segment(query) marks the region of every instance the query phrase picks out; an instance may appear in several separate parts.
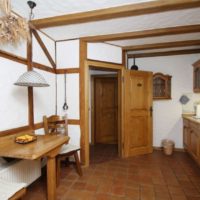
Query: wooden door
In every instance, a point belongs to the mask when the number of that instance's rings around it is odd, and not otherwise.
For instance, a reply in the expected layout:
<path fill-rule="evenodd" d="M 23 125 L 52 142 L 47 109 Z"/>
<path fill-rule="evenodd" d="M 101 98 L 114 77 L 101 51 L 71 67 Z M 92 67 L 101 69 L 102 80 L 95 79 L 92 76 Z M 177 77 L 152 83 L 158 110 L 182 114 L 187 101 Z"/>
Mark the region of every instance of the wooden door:
<path fill-rule="evenodd" d="M 188 147 L 190 144 L 190 129 L 188 127 L 184 126 L 183 129 L 183 142 L 184 148 L 188 149 Z"/>
<path fill-rule="evenodd" d="M 97 143 L 112 144 L 117 143 L 118 131 L 118 86 L 117 77 L 95 77 L 94 80 L 94 105 L 95 109 L 94 110 L 95 114 L 94 127 L 95 134 L 94 135 L 95 143 Z"/>
<path fill-rule="evenodd" d="M 198 131 L 200 130 L 192 128 L 190 130 L 190 144 L 189 148 L 191 153 L 196 160 L 198 160 L 199 154 L 199 142 Z"/>
<path fill-rule="evenodd" d="M 190 145 L 190 134 L 189 121 L 185 119 L 183 119 L 183 144 L 185 149 L 188 149 Z"/>
<path fill-rule="evenodd" d="M 125 105 L 124 130 L 124 149 L 126 157 L 136 155 L 150 153 L 152 152 L 152 72 L 147 72 L 137 71 L 125 70 L 124 79 L 125 92 L 124 101 Z"/>

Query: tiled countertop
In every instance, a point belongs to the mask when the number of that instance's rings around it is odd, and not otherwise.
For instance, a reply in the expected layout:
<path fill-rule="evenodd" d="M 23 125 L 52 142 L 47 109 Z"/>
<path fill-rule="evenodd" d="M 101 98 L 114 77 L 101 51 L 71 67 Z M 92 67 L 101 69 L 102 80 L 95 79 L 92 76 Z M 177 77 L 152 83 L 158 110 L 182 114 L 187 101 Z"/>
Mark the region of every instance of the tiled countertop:
<path fill-rule="evenodd" d="M 200 118 L 195 118 L 195 115 L 188 114 L 184 114 L 182 115 L 183 119 L 186 119 L 196 123 L 199 123 L 200 125 Z"/>

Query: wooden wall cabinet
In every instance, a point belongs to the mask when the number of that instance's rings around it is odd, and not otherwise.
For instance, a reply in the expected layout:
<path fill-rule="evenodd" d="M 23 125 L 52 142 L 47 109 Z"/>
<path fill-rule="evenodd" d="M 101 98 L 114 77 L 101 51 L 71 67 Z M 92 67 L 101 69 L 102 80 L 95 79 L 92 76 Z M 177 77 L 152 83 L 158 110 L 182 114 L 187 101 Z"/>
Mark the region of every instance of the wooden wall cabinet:
<path fill-rule="evenodd" d="M 153 99 L 157 100 L 166 99 L 171 99 L 171 76 L 169 75 L 165 75 L 161 73 L 157 73 L 153 74 Z"/>
<path fill-rule="evenodd" d="M 195 159 L 200 166 L 200 123 L 198 123 L 185 119 L 183 119 L 183 141 L 184 147 L 194 159 L 194 161 Z"/>
<path fill-rule="evenodd" d="M 196 62 L 193 64 L 193 91 L 196 93 L 200 93 L 200 60 Z"/>

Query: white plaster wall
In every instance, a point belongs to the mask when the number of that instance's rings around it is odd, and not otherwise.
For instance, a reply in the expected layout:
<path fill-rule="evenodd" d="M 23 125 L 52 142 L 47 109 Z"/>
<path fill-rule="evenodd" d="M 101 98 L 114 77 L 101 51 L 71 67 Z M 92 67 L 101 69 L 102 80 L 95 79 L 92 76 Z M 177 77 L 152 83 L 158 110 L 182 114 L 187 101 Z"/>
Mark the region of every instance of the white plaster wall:
<path fill-rule="evenodd" d="M 36 62 L 46 65 L 50 67 L 52 67 L 48 59 L 44 53 L 42 49 L 37 41 L 34 36 L 33 34 L 33 51 L 32 49 L 33 55 L 33 61 Z M 46 47 L 51 56 L 54 61 L 55 61 L 55 42 L 40 32 L 38 30 L 38 33 Z"/>
<path fill-rule="evenodd" d="M 57 64 L 58 68 L 79 68 L 79 40 L 69 40 L 71 41 L 57 42 L 56 44 Z M 68 119 L 80 119 L 80 112 L 79 91 L 79 74 L 67 74 L 66 77 L 66 90 L 68 109 L 67 113 Z M 63 106 L 65 97 L 64 84 L 64 74 L 60 75 L 57 75 L 57 112 L 59 115 L 63 115 L 67 114 L 63 111 Z M 68 131 L 70 138 L 70 139 L 69 143 L 77 145 L 80 145 L 80 126 L 78 125 L 68 125 Z"/>
<path fill-rule="evenodd" d="M 69 143 L 75 145 L 80 146 L 80 126 L 78 125 L 68 125 L 68 134 L 70 138 L 70 139 Z"/>
<path fill-rule="evenodd" d="M 1 131 L 18 127 L 28 125 L 28 96 L 27 87 L 22 87 L 16 86 L 13 84 L 17 81 L 18 77 L 26 71 L 26 66 L 0 57 L 0 65 L 3 70 L 0 71 L 0 89 L 1 93 L 0 104 L 0 110 L 1 116 L 0 131 Z"/>
<path fill-rule="evenodd" d="M 21 41 L 21 42 L 14 46 L 10 44 L 2 45 L 1 45 L 0 49 L 2 50 L 13 54 L 24 58 L 27 58 L 27 42 L 24 40 Z M 50 66 L 51 66 L 47 58 L 37 41 L 33 35 L 33 61 Z M 54 61 L 55 59 L 55 42 L 43 34 L 39 32 L 38 33 L 48 50 L 53 59 Z"/>
<path fill-rule="evenodd" d="M 13 83 L 27 70 L 27 66 L 18 63 L 13 61 L 0 58 L 0 64 L 5 69 L 0 71 L 0 83 L 1 87 L 2 97 L 0 101 L 0 111 L 3 117 L 4 116 L 2 123 L 0 126 L 0 130 L 5 130 L 22 126 L 28 125 L 28 95 L 27 88 L 25 87 L 14 86 Z M 42 121 L 42 116 L 45 114 L 49 115 L 55 113 L 55 75 L 42 70 L 34 69 L 44 76 L 47 81 L 51 86 L 47 88 L 34 88 L 34 117 L 36 123 Z M 1 50 L 26 58 L 26 40 L 16 46 L 8 45 L 1 46 Z M 33 60 L 39 63 L 45 64 L 50 66 L 49 62 L 38 43 L 33 36 Z M 50 53 L 53 59 L 55 59 L 55 43 L 50 39 L 43 34 L 39 33 L 42 39 Z"/>
<path fill-rule="evenodd" d="M 199 59 L 199 55 L 183 55 L 181 56 L 170 56 L 162 57 L 144 58 L 136 59 L 136 62 L 140 70 L 159 72 L 166 74 L 172 75 L 172 100 L 161 100 L 153 101 L 153 146 L 161 146 L 161 139 L 168 138 L 174 140 L 177 148 L 183 148 L 182 137 L 182 106 L 179 100 L 182 94 L 187 93 L 192 93 L 193 81 L 193 69 L 192 64 Z M 129 67 L 133 64 L 129 61 Z"/>
<path fill-rule="evenodd" d="M 196 105 L 199 104 L 200 104 L 200 95 L 199 93 L 195 93 L 192 92 L 188 93 L 184 93 L 184 95 L 186 95 L 189 99 L 188 103 L 182 105 L 182 112 L 188 114 L 196 114 Z"/>
<path fill-rule="evenodd" d="M 69 107 L 67 112 L 68 116 L 68 118 L 73 119 L 80 119 L 79 98 L 79 74 L 67 74 L 66 77 L 66 87 L 67 101 L 68 107 Z M 57 75 L 57 100 L 58 104 L 57 108 L 58 112 L 59 115 L 63 115 L 65 114 L 62 107 L 63 107 L 64 101 L 64 92 L 65 94 L 64 87 L 64 74 L 60 75 Z"/>
<path fill-rule="evenodd" d="M 56 99 L 55 92 L 55 74 L 47 72 L 42 70 L 34 69 L 36 71 L 44 77 L 47 82 L 50 86 L 48 87 L 35 87 L 33 88 L 34 104 L 34 117 L 35 123 L 43 121 L 43 116 L 45 115 L 49 116 L 50 115 L 55 114 L 55 97 Z"/>
<path fill-rule="evenodd" d="M 27 57 L 26 53 L 27 55 L 26 48 L 26 41 L 22 40 L 24 41 L 21 41 L 18 45 L 14 46 L 9 44 L 3 45 L 0 46 L 1 51 L 2 50 L 10 53 L 21 57 L 25 58 Z"/>
<path fill-rule="evenodd" d="M 56 47 L 57 63 L 57 67 L 60 68 L 79 68 L 79 40 L 68 40 L 70 41 L 58 42 L 56 43 Z"/>
<path fill-rule="evenodd" d="M 121 64 L 122 62 L 122 51 L 120 47 L 115 46 L 103 43 L 88 43 L 87 54 L 87 58 L 90 59 L 102 61 L 111 62 Z"/>

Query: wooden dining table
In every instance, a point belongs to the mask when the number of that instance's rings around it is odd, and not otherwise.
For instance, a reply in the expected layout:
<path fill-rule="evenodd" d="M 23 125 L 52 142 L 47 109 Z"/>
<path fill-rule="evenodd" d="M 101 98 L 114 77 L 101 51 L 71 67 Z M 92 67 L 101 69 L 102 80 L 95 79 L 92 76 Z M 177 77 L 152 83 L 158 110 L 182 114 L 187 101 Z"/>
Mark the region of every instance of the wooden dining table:
<path fill-rule="evenodd" d="M 0 137 L 0 156 L 5 157 L 33 160 L 38 159 L 42 157 L 47 157 L 47 199 L 50 200 L 56 200 L 56 162 L 55 158 L 58 153 L 59 153 L 61 146 L 69 141 L 69 137 L 65 135 L 37 135 L 37 140 L 34 141 L 26 144 L 20 144 L 15 142 L 15 138 L 20 134 L 14 135 L 12 135 Z"/>

